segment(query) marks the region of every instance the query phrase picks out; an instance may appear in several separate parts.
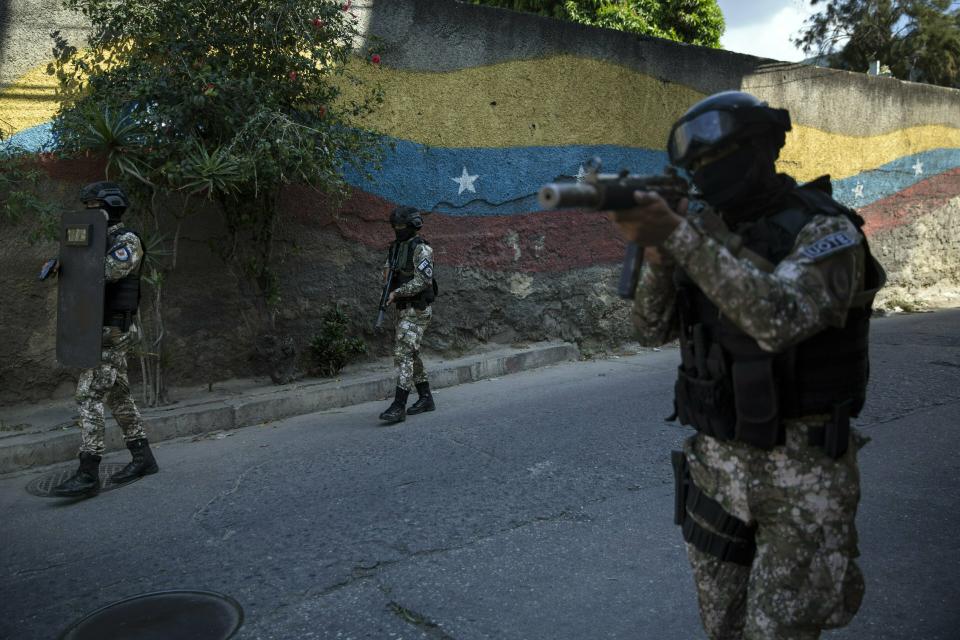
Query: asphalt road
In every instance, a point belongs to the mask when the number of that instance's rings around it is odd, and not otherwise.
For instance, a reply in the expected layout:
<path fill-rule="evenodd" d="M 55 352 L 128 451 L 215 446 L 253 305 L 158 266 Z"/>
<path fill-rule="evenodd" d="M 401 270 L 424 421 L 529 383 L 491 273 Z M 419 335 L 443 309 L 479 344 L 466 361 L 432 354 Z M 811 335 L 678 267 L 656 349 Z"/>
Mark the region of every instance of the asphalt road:
<path fill-rule="evenodd" d="M 375 419 L 387 402 L 360 405 L 236 431 L 224 436 L 164 443 L 155 448 L 162 473 L 89 500 L 74 502 L 32 497 L 23 488 L 37 474 L 0 478 L 0 637 L 21 640 L 53 638 L 72 621 L 98 607 L 132 595 L 163 589 L 207 589 L 233 596 L 244 608 L 246 620 L 237 638 L 296 640 L 310 638 L 502 639 L 701 638 L 691 577 L 678 531 L 671 523 L 673 485 L 668 457 L 687 432 L 661 419 L 670 412 L 676 349 L 627 357 L 569 364 L 443 390 L 436 394 L 439 410 L 388 429 Z M 861 451 L 863 495 L 859 522 L 867 596 L 851 627 L 824 636 L 829 638 L 946 640 L 960 638 L 960 448 L 956 434 L 960 403 L 960 310 L 877 319 L 873 327 L 873 386 L 859 426 L 873 441 Z"/>

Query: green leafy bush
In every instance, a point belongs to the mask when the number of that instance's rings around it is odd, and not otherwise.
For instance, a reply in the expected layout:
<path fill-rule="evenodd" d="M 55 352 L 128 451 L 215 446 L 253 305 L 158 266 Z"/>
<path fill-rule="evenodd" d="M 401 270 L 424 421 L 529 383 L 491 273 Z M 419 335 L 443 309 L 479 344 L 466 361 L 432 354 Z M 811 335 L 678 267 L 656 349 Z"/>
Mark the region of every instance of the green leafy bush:
<path fill-rule="evenodd" d="M 324 314 L 320 330 L 312 339 L 310 345 L 311 361 L 310 374 L 326 377 L 334 376 L 343 369 L 346 364 L 356 357 L 367 353 L 367 347 L 362 338 L 348 336 L 349 318 L 338 306 L 329 310 Z"/>

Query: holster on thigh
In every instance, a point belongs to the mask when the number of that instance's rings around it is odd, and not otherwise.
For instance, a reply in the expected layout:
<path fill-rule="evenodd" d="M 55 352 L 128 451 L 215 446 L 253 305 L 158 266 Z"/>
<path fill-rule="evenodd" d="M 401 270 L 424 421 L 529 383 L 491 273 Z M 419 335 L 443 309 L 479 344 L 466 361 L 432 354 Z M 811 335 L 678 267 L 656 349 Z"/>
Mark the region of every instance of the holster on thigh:
<path fill-rule="evenodd" d="M 706 495 L 693 483 L 685 454 L 681 451 L 673 451 L 671 455 L 674 472 L 675 484 L 674 522 L 681 527 L 684 540 L 698 549 L 723 561 L 746 566 L 751 565 L 756 551 L 756 525 L 752 526 L 729 513 L 716 501 Z"/>

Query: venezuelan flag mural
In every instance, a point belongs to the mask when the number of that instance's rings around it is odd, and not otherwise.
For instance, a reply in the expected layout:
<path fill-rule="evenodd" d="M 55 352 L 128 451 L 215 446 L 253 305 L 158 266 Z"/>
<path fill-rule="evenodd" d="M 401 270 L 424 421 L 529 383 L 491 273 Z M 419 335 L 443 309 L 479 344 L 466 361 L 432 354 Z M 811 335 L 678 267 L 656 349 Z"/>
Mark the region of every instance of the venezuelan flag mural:
<path fill-rule="evenodd" d="M 417 65 L 403 64 L 410 56 L 384 57 L 382 67 L 367 68 L 368 80 L 382 84 L 387 102 L 368 124 L 383 132 L 392 149 L 386 152 L 382 171 L 370 182 L 351 172 L 346 177 L 358 192 L 350 207 L 356 219 L 337 225 L 347 237 L 376 249 L 383 247 L 386 211 L 400 203 L 432 212 L 429 235 L 447 264 L 511 272 L 555 272 L 620 261 L 622 244 L 608 222 L 597 213 L 539 212 L 535 195 L 539 185 L 559 178 L 578 179 L 593 158 L 599 158 L 608 170 L 623 168 L 642 173 L 661 172 L 667 163 L 664 144 L 671 123 L 691 104 L 709 94 L 702 83 L 673 81 L 645 71 L 643 61 L 616 62 L 575 53 L 554 53 L 531 58 L 513 57 L 502 48 L 491 62 L 458 65 L 440 43 L 433 66 L 421 56 Z M 857 124 L 865 115 L 850 113 L 849 126 L 829 130 L 817 126 L 816 117 L 795 117 L 812 109 L 809 104 L 776 104 L 794 111 L 796 124 L 781 157 L 781 168 L 802 181 L 830 173 L 837 199 L 862 211 L 870 234 L 904 225 L 955 196 L 960 186 L 960 122 L 931 122 L 862 133 Z M 0 94 L 0 123 L 12 134 L 11 143 L 39 150 L 50 143 L 49 120 L 55 108 L 52 81 L 40 65 Z M 815 82 L 808 83 L 811 100 L 822 100 Z M 677 57 L 685 56 L 683 47 L 675 47 Z"/>

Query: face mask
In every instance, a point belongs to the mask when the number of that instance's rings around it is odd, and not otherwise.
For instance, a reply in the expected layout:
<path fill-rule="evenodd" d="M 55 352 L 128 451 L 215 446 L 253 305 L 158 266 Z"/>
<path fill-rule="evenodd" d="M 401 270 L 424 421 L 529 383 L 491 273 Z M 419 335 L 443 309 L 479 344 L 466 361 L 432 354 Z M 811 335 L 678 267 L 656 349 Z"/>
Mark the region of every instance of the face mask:
<path fill-rule="evenodd" d="M 402 242 L 411 239 L 416 233 L 416 229 L 407 228 L 402 229 L 395 229 L 396 240 Z"/>

